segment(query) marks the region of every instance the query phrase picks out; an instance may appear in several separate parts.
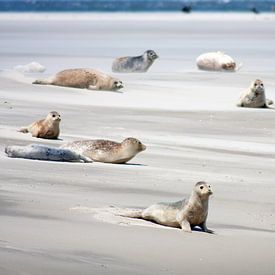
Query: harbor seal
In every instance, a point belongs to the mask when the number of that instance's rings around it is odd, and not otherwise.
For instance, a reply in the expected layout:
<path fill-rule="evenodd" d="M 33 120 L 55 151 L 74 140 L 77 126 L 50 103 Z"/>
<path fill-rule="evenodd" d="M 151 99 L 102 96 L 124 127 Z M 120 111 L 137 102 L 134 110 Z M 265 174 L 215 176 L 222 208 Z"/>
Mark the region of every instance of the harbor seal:
<path fill-rule="evenodd" d="M 79 88 L 93 90 L 103 90 L 116 91 L 123 88 L 123 84 L 121 80 L 112 77 L 99 71 L 92 69 L 81 68 L 77 69 L 70 69 L 64 70 L 51 77 L 47 79 L 34 81 L 33 84 L 50 85 L 61 86 L 66 87 Z"/>
<path fill-rule="evenodd" d="M 126 73 L 138 73 L 147 72 L 147 71 L 153 63 L 158 57 L 158 55 L 152 50 L 148 50 L 143 53 L 143 55 L 139 56 L 130 57 L 130 56 L 126 57 L 122 57 L 116 58 L 113 62 L 112 66 L 112 70 L 113 72 Z"/>
<path fill-rule="evenodd" d="M 205 53 L 199 56 L 196 60 L 197 67 L 201 70 L 214 71 L 223 71 L 234 72 L 240 69 L 241 65 L 241 63 L 238 67 L 237 65 L 233 58 L 228 55 L 227 55 L 222 52 L 218 51 L 219 52 L 213 52 Z"/>
<path fill-rule="evenodd" d="M 186 232 L 191 232 L 193 228 L 197 226 L 201 228 L 203 232 L 211 233 L 215 233 L 206 227 L 206 221 L 208 213 L 208 207 L 209 197 L 212 193 L 211 186 L 205 182 L 201 181 L 196 183 L 190 196 L 188 200 L 181 200 L 176 202 L 170 203 L 160 203 L 154 204 L 143 210 L 138 210 L 136 209 L 129 213 L 119 215 L 121 216 L 133 218 L 137 218 L 155 222 L 156 223 L 166 226 L 180 228 Z"/>
<path fill-rule="evenodd" d="M 62 145 L 61 148 L 69 149 L 87 157 L 97 162 L 112 163 L 118 164 L 122 164 L 127 162 L 140 152 L 145 150 L 146 146 L 142 144 L 139 140 L 129 137 L 124 140 L 120 143 L 114 141 L 108 140 L 90 140 L 76 141 Z"/>
<path fill-rule="evenodd" d="M 7 157 L 16 158 L 21 158 L 39 160 L 53 161 L 74 162 L 92 162 L 92 160 L 87 157 L 84 156 L 67 149 L 56 148 L 54 147 L 37 144 L 29 144 L 31 145 L 23 146 L 7 146 L 5 149 L 5 153 L 9 156 Z"/>
<path fill-rule="evenodd" d="M 237 107 L 259 108 L 268 108 L 268 105 L 272 105 L 273 101 L 265 98 L 265 90 L 264 85 L 262 81 L 258 79 L 254 80 L 256 81 L 252 81 L 248 89 L 247 89 L 241 93 L 238 103 L 237 102 Z"/>
<path fill-rule="evenodd" d="M 26 127 L 23 127 L 17 131 L 24 133 L 31 133 L 33 137 L 48 139 L 57 139 L 59 135 L 60 131 L 59 125 L 61 120 L 60 114 L 58 112 L 52 111 L 47 115 L 46 119 L 41 120 L 34 122 L 30 125 Z"/>

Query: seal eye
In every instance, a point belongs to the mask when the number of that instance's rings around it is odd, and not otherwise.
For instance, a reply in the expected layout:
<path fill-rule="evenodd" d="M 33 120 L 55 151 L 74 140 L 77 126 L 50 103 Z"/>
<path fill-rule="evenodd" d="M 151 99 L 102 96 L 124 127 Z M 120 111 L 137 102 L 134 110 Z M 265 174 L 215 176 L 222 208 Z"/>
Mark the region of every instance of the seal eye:
<path fill-rule="evenodd" d="M 255 88 L 257 85 L 257 83 L 254 83 Z"/>
<path fill-rule="evenodd" d="M 203 189 L 205 187 L 201 186 L 200 185 L 200 189 Z"/>
<path fill-rule="evenodd" d="M 263 87 L 264 86 L 263 83 L 259 84 Z"/>
<path fill-rule="evenodd" d="M 53 114 L 52 117 L 53 117 L 57 116 Z"/>
<path fill-rule="evenodd" d="M 113 83 L 116 85 L 119 83 L 116 81 Z"/>

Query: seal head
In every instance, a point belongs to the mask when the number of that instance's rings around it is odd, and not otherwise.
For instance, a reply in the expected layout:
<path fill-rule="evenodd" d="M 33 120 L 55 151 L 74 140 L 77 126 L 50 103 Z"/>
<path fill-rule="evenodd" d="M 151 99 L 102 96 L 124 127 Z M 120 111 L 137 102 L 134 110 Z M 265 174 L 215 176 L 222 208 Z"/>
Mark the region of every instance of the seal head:
<path fill-rule="evenodd" d="M 156 54 L 156 52 L 152 50 L 148 50 L 143 54 L 147 55 L 147 57 L 151 62 L 152 60 L 152 62 L 158 58 L 160 57 Z"/>
<path fill-rule="evenodd" d="M 115 91 L 116 91 L 124 87 L 123 84 L 123 82 L 118 79 L 114 79 L 113 82 L 113 86 L 112 90 Z"/>

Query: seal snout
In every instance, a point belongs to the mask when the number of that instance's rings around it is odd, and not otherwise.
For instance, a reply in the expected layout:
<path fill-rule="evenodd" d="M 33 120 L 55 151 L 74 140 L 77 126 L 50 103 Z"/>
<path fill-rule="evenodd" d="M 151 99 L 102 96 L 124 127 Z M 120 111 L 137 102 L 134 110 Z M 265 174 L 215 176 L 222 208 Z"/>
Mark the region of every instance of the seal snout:
<path fill-rule="evenodd" d="M 141 151 L 147 150 L 145 149 L 147 148 L 146 145 L 142 144 L 141 149 Z"/>
<path fill-rule="evenodd" d="M 123 82 L 119 80 L 115 80 L 117 81 L 114 81 L 114 85 L 116 89 L 120 89 L 124 87 Z"/>

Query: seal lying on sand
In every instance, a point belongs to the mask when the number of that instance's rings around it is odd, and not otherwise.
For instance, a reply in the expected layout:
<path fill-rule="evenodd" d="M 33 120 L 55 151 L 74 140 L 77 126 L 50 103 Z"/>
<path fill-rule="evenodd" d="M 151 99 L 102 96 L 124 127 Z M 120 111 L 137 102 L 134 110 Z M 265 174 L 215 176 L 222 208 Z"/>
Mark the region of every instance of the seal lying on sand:
<path fill-rule="evenodd" d="M 29 144 L 31 145 L 23 146 L 8 146 L 5 148 L 5 152 L 8 156 L 9 157 L 16 158 L 20 158 L 40 160 L 54 161 L 75 162 L 92 162 L 92 160 L 87 157 L 81 155 L 74 152 L 70 150 L 58 148 L 37 144 Z"/>
<path fill-rule="evenodd" d="M 158 57 L 158 55 L 152 50 L 146 50 L 143 55 L 139 56 L 131 57 L 120 57 L 115 59 L 112 65 L 112 71 L 114 72 L 127 73 L 137 73 L 146 72 L 153 63 Z"/>
<path fill-rule="evenodd" d="M 17 131 L 24 133 L 31 133 L 33 137 L 49 139 L 57 139 L 59 135 L 60 131 L 59 126 L 61 120 L 60 115 L 58 112 L 52 111 L 47 115 L 46 119 L 41 120 L 37 121 L 26 127 L 23 127 Z"/>
<path fill-rule="evenodd" d="M 273 100 L 266 99 L 265 94 L 265 90 L 264 85 L 262 81 L 258 79 L 254 80 L 256 81 L 251 82 L 251 84 L 248 89 L 247 89 L 241 93 L 240 98 L 237 104 L 238 107 L 260 108 L 267 108 L 269 104 L 270 105 L 273 104 Z"/>
<path fill-rule="evenodd" d="M 128 217 L 133 218 L 138 218 L 146 220 L 155 222 L 159 224 L 171 227 L 181 228 L 184 232 L 191 232 L 191 229 L 197 226 L 201 228 L 204 232 L 213 233 L 213 231 L 208 229 L 206 225 L 206 221 L 208 213 L 208 205 L 209 197 L 212 193 L 210 185 L 205 182 L 197 182 L 194 187 L 191 195 L 188 200 L 183 200 L 172 203 L 160 203 L 154 204 L 147 208 L 143 210 L 134 210 L 127 214 L 121 214 L 120 216 Z"/>
<path fill-rule="evenodd" d="M 233 59 L 233 58 L 223 53 L 224 52 L 211 52 L 203 54 L 198 57 L 196 61 L 197 67 L 202 70 L 215 71 L 228 71 L 232 72 L 236 71 L 240 69 L 241 65 L 237 67 L 236 63 Z"/>
<path fill-rule="evenodd" d="M 81 69 L 69 69 L 59 72 L 55 75 L 47 79 L 43 80 L 37 80 L 33 82 L 33 84 L 50 85 L 62 86 L 67 87 L 80 88 L 92 90 L 105 90 L 116 91 L 123 88 L 123 83 L 119 80 L 101 72 L 93 69 L 79 68 Z"/>
<path fill-rule="evenodd" d="M 69 149 L 87 157 L 97 162 L 112 163 L 120 164 L 125 163 L 131 159 L 140 152 L 145 150 L 146 146 L 142 144 L 139 140 L 129 137 L 131 138 L 127 138 L 120 143 L 114 141 L 106 140 L 91 140 L 75 141 L 61 146 L 61 148 Z"/>

